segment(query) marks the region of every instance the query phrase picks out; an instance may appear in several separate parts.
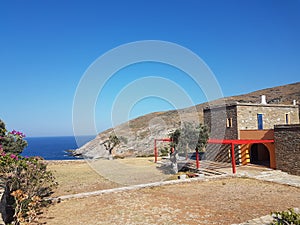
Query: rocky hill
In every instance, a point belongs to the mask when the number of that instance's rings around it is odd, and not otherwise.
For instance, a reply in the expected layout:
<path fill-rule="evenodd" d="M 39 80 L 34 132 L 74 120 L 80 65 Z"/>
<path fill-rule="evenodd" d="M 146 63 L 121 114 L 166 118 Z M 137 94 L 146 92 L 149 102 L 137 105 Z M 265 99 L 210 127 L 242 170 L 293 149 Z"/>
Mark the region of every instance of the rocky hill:
<path fill-rule="evenodd" d="M 233 102 L 237 102 L 260 103 L 261 95 L 266 95 L 268 104 L 292 104 L 293 100 L 300 102 L 300 82 L 297 83 L 260 90 L 246 94 L 228 97 L 210 102 L 201 104 L 183 109 L 151 113 L 129 121 L 114 128 L 109 129 L 97 135 L 97 137 L 80 148 L 75 150 L 75 154 L 90 158 L 107 157 L 108 153 L 101 144 L 108 136 L 114 132 L 118 136 L 126 137 L 127 143 L 122 143 L 120 147 L 115 151 L 114 155 L 125 156 L 132 156 L 153 154 L 154 138 L 160 138 L 167 137 L 169 132 L 180 126 L 181 122 L 189 121 L 190 122 L 199 122 L 203 123 L 203 108 L 215 104 L 226 101 L 226 103 Z"/>

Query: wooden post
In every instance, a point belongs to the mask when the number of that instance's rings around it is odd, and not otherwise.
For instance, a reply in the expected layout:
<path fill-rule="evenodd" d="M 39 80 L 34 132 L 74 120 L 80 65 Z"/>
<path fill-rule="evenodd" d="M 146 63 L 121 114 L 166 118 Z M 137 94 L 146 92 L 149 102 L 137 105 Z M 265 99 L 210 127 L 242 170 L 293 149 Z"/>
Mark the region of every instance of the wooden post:
<path fill-rule="evenodd" d="M 156 138 L 154 141 L 154 153 L 155 159 L 155 163 L 157 163 L 158 154 L 157 149 L 156 142 Z"/>
<path fill-rule="evenodd" d="M 236 173 L 236 169 L 235 154 L 234 147 L 234 143 L 231 143 L 231 155 L 232 167 L 232 171 L 234 175 Z"/>
<path fill-rule="evenodd" d="M 196 168 L 199 169 L 200 168 L 199 157 L 198 148 L 196 148 Z"/>

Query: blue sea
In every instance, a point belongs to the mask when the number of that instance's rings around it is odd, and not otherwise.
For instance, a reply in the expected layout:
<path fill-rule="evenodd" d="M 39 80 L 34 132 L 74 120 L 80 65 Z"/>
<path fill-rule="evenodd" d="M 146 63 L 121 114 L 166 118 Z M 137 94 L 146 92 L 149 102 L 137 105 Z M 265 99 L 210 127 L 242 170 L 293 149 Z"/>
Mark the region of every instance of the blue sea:
<path fill-rule="evenodd" d="M 58 137 L 28 137 L 24 139 L 28 142 L 28 147 L 26 147 L 22 153 L 23 156 L 40 156 L 47 160 L 63 160 L 76 159 L 75 157 L 71 156 L 70 156 L 65 152 L 66 150 L 75 149 L 79 147 L 76 142 L 76 140 L 74 136 L 62 136 Z M 85 143 L 95 138 L 94 136 L 81 136 L 80 139 L 81 146 Z"/>

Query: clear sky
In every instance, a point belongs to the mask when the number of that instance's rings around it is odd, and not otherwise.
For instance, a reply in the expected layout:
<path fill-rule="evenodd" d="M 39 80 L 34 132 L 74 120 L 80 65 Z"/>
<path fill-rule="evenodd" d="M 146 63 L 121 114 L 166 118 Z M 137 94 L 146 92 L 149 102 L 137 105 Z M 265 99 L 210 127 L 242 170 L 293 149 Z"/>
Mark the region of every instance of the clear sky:
<path fill-rule="evenodd" d="M 24 1 L 0 0 L 0 88 L 1 92 L 0 109 L 0 118 L 6 122 L 8 129 L 21 130 L 29 136 L 49 136 L 72 135 L 72 105 L 77 86 L 81 78 L 90 65 L 99 57 L 111 49 L 130 42 L 145 40 L 161 40 L 175 43 L 191 50 L 204 60 L 214 73 L 222 89 L 224 96 L 236 95 L 274 86 L 299 82 L 300 60 L 300 0 L 206 0 L 176 0 L 98 1 L 30 0 Z M 97 130 L 101 131 L 111 126 L 111 108 L 118 93 L 131 82 L 146 76 L 158 76 L 178 83 L 188 94 L 195 104 L 207 101 L 198 86 L 181 71 L 166 65 L 155 63 L 142 63 L 124 68 L 112 77 L 100 94 L 95 107 Z M 151 112 L 173 109 L 173 105 L 165 99 L 148 97 L 133 105 L 129 113 L 129 119 Z M 179 107 L 189 106 L 183 103 Z"/>

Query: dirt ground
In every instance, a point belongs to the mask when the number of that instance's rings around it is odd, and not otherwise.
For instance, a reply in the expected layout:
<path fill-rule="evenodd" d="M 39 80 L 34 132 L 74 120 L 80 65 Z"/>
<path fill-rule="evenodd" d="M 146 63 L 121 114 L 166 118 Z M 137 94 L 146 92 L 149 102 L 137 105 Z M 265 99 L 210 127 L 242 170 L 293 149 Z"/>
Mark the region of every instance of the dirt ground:
<path fill-rule="evenodd" d="M 59 184 L 58 188 L 54 192 L 53 197 L 84 192 L 87 192 L 113 188 L 121 186 L 102 177 L 95 171 L 83 160 L 74 160 L 70 161 L 64 160 L 66 161 L 48 161 L 48 168 L 54 173 L 56 180 Z"/>
<path fill-rule="evenodd" d="M 105 194 L 88 198 L 66 200 L 49 207 L 43 215 L 42 221 L 50 225 L 61 224 L 159 224 L 226 224 L 239 223 L 268 214 L 273 211 L 284 210 L 293 207 L 300 207 L 300 188 L 266 182 L 245 178 L 227 178 L 209 181 L 197 181 L 190 183 L 184 183 L 124 192 Z M 56 176 L 61 185 L 55 194 L 56 196 L 64 194 L 76 193 L 111 188 L 121 186 L 102 177 L 84 162 L 68 163 L 51 163 L 48 167 L 56 171 Z"/>
<path fill-rule="evenodd" d="M 148 158 L 132 158 L 113 160 L 107 160 L 103 159 L 97 160 L 76 160 L 54 161 L 48 161 L 48 167 L 54 174 L 59 185 L 59 187 L 54 193 L 53 197 L 72 194 L 113 188 L 117 187 L 156 182 L 170 179 L 172 176 L 168 173 L 157 168 L 158 164 L 155 164 L 153 156 Z"/>

